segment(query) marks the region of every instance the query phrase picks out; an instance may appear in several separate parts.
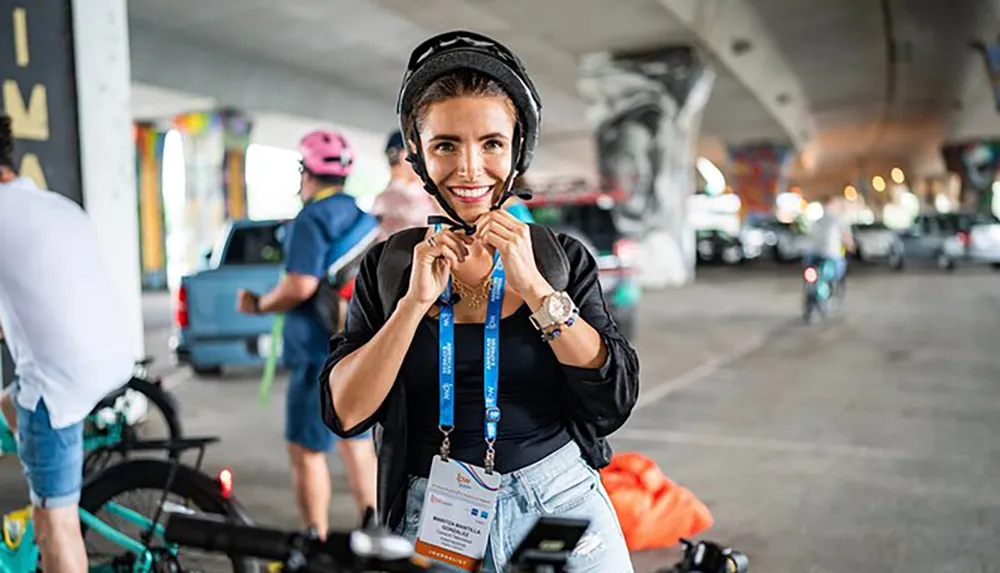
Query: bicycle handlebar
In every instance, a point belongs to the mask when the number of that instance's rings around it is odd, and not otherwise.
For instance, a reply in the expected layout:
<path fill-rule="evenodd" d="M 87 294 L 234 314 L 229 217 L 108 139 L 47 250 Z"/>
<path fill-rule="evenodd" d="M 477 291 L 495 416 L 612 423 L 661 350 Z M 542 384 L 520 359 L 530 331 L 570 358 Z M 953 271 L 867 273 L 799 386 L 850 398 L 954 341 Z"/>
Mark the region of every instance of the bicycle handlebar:
<path fill-rule="evenodd" d="M 318 571 L 353 571 L 376 570 L 392 573 L 425 573 L 444 572 L 443 568 L 423 565 L 411 560 L 413 546 L 407 540 L 379 530 L 358 530 L 347 533 L 331 531 L 324 542 L 299 533 L 228 522 L 215 518 L 202 516 L 196 517 L 177 514 L 171 516 L 166 526 L 164 536 L 168 542 L 218 553 L 286 562 L 295 570 Z"/>
<path fill-rule="evenodd" d="M 163 538 L 168 542 L 216 553 L 282 562 L 286 565 L 285 572 L 380 571 L 387 573 L 443 573 L 450 570 L 415 555 L 413 545 L 407 540 L 381 528 L 369 528 L 347 532 L 329 532 L 324 542 L 301 533 L 229 522 L 217 516 L 190 516 L 173 513 L 167 521 Z M 662 573 L 749 573 L 749 558 L 744 554 L 707 541 L 695 542 L 681 540 L 685 547 L 684 560 Z M 562 554 L 553 553 L 537 561 L 526 561 L 535 565 L 508 565 L 518 571 L 563 571 L 568 551 Z"/>
<path fill-rule="evenodd" d="M 745 553 L 727 548 L 722 547 L 715 543 L 707 541 L 694 542 L 682 538 L 681 542 L 685 549 L 683 558 L 681 562 L 668 569 L 660 571 L 660 573 L 690 573 L 694 572 L 709 573 L 749 573 L 749 558 Z"/>

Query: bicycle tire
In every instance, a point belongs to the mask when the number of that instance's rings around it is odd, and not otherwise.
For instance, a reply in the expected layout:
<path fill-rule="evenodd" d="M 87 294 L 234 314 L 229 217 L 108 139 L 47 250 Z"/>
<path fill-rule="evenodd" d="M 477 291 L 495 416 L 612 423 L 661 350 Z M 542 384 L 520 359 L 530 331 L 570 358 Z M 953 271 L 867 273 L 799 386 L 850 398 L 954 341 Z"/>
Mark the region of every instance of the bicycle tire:
<path fill-rule="evenodd" d="M 129 389 L 142 394 L 147 400 L 149 404 L 160 412 L 167 425 L 168 439 L 172 441 L 182 438 L 184 434 L 177 407 L 175 398 L 158 385 L 143 378 L 133 376 L 125 386 Z M 86 453 L 84 464 L 84 476 L 91 475 L 108 467 L 110 458 L 116 453 L 108 448 L 100 448 Z M 182 452 L 178 450 L 167 453 L 170 459 L 178 459 Z M 129 459 L 127 453 L 122 459 Z M 131 438 L 123 437 L 123 441 Z"/>
<path fill-rule="evenodd" d="M 170 439 L 178 439 L 184 436 L 182 425 L 179 416 L 175 398 L 159 385 L 138 377 L 132 377 L 127 384 L 128 388 L 136 391 L 142 394 L 155 404 L 162 414 L 167 423 Z"/>
<path fill-rule="evenodd" d="M 109 501 L 129 491 L 146 489 L 163 491 L 175 464 L 168 460 L 145 458 L 138 458 L 124 461 L 106 468 L 88 479 L 81 492 L 80 507 L 94 515 Z M 168 492 L 191 502 L 200 512 L 222 516 L 234 522 L 249 525 L 253 523 L 240 503 L 233 498 L 224 498 L 215 480 L 189 466 L 178 465 Z M 260 568 L 255 560 L 229 557 L 233 571 L 239 573 L 256 573 Z M 81 523 L 82 534 L 86 535 L 87 527 Z M 165 520 L 162 516 L 159 523 L 163 524 Z"/>

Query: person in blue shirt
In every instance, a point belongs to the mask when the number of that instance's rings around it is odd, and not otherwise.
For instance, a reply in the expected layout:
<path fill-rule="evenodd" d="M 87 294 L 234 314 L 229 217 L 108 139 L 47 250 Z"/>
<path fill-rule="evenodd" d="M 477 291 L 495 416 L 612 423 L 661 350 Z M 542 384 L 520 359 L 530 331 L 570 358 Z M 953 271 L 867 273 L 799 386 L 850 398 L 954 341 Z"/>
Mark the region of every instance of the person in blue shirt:
<path fill-rule="evenodd" d="M 285 274 L 273 290 L 261 296 L 242 290 L 237 294 L 239 311 L 250 314 L 286 312 L 283 336 L 283 359 L 290 372 L 287 393 L 285 428 L 284 432 L 290 456 L 293 486 L 303 525 L 325 539 L 332 485 L 325 455 L 335 444 L 335 435 L 323 423 L 320 405 L 319 378 L 328 353 L 328 344 L 333 333 L 321 317 L 313 301 L 338 251 L 343 251 L 342 240 L 346 240 L 362 218 L 370 217 L 358 207 L 354 198 L 342 192 L 343 186 L 353 167 L 353 156 L 347 140 L 337 132 L 316 131 L 305 136 L 300 143 L 302 209 L 288 227 L 285 240 Z M 340 441 L 337 446 L 347 470 L 350 485 L 361 515 L 368 506 L 375 508 L 375 481 L 376 457 L 370 433 L 356 439 Z"/>

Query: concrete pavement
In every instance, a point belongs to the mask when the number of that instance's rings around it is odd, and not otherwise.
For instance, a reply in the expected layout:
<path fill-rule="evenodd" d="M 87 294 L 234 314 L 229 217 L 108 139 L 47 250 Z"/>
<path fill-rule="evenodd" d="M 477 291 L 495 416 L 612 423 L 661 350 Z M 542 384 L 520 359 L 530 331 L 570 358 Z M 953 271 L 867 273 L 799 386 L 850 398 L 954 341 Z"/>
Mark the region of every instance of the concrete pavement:
<path fill-rule="evenodd" d="M 1000 274 L 971 271 L 949 276 L 934 272 L 858 277 L 851 283 L 845 319 L 813 329 L 798 325 L 778 331 L 762 348 L 637 413 L 613 441 L 618 450 L 637 450 L 653 457 L 670 477 L 691 488 L 712 510 L 717 524 L 707 535 L 750 553 L 753 570 L 770 572 L 839 571 L 959 572 L 1000 571 L 1000 485 L 996 482 L 1000 445 L 991 438 L 1000 431 L 1000 363 L 997 342 L 1000 331 Z M 649 564 L 657 553 L 637 556 L 637 564 Z"/>
<path fill-rule="evenodd" d="M 1000 274 L 966 269 L 953 275 L 918 270 L 897 276 L 875 270 L 852 277 L 845 317 L 835 322 L 807 327 L 796 322 L 800 305 L 797 269 L 706 269 L 697 285 L 645 295 L 636 343 L 642 362 L 642 401 L 628 424 L 612 439 L 617 451 L 640 451 L 654 458 L 671 478 L 693 490 L 712 510 L 717 525 L 705 535 L 750 553 L 753 571 L 780 572 L 827 571 L 1000 571 L 1000 485 L 996 485 L 1000 447 L 989 439 L 1000 430 L 1000 356 Z M 223 442 L 210 450 L 206 464 L 212 470 L 231 465 L 236 475 L 236 493 L 259 522 L 295 527 L 297 523 L 281 436 L 284 376 L 275 384 L 270 404 L 263 410 L 255 403 L 260 373 L 236 372 L 214 380 L 195 379 L 184 371 L 173 372 L 166 360 L 164 323 L 161 319 L 146 337 L 150 352 L 157 355 L 159 373 L 167 374 L 181 403 L 188 433 L 221 435 Z M 0 509 L 11 509 L 24 499 L 16 464 L 0 459 Z M 355 520 L 341 466 L 334 457 L 334 523 L 347 526 Z M 651 572 L 670 552 L 657 551 L 635 555 L 638 570 Z M 151 297 L 146 309 L 161 314 L 166 304 Z"/>

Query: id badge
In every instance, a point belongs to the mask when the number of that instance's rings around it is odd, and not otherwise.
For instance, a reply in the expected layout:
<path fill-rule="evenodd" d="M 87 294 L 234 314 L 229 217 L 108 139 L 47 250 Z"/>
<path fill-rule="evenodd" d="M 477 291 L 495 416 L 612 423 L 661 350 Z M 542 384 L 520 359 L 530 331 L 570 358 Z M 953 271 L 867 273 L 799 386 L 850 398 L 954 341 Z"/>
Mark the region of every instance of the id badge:
<path fill-rule="evenodd" d="M 484 469 L 453 459 L 445 461 L 439 456 L 435 456 L 432 461 L 430 474 L 423 504 L 415 549 L 416 553 L 437 561 L 469 571 L 478 571 L 485 553 L 500 483 L 500 473 L 487 474 Z"/>

